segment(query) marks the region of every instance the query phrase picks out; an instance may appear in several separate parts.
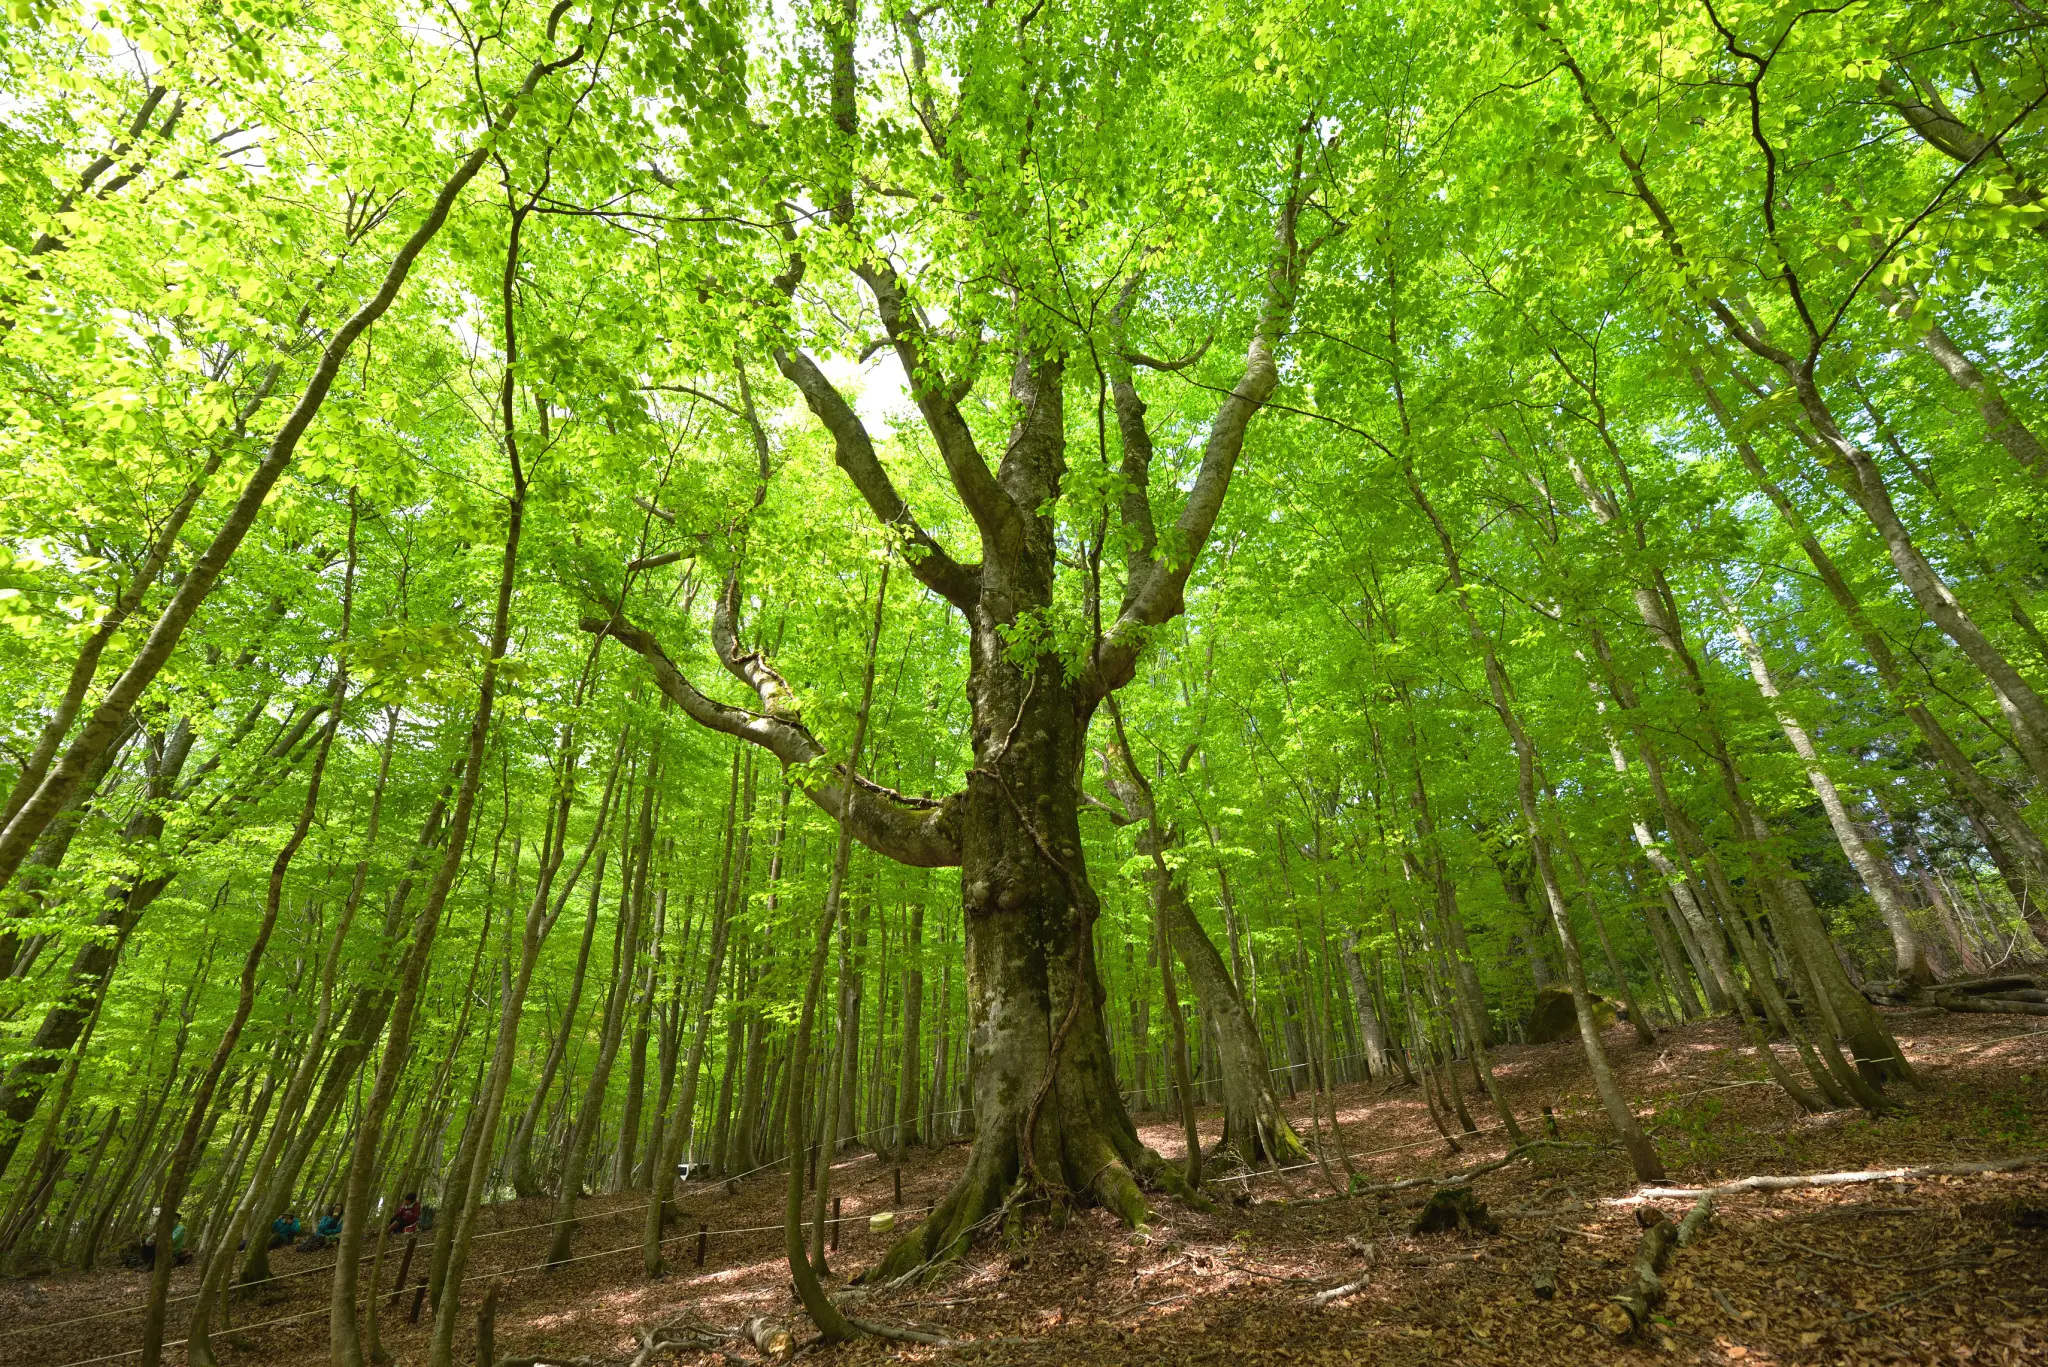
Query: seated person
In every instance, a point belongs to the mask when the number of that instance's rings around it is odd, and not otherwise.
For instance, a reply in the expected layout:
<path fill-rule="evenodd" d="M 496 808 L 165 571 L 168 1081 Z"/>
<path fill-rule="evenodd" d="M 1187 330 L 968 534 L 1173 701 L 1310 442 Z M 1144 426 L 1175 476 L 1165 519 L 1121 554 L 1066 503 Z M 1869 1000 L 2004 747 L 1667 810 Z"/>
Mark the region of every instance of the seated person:
<path fill-rule="evenodd" d="M 335 1205 L 317 1222 L 316 1233 L 322 1237 L 331 1239 L 338 1237 L 341 1232 L 343 1220 L 342 1206 Z"/>
<path fill-rule="evenodd" d="M 288 1211 L 275 1218 L 272 1224 L 272 1233 L 269 1247 L 275 1249 L 292 1244 L 297 1237 L 300 1229 L 300 1223 L 294 1214 Z"/>
<path fill-rule="evenodd" d="M 388 1225 L 388 1233 L 395 1235 L 402 1235 L 412 1233 L 419 1224 L 421 1209 L 416 1192 L 408 1192 L 396 1209 Z"/>

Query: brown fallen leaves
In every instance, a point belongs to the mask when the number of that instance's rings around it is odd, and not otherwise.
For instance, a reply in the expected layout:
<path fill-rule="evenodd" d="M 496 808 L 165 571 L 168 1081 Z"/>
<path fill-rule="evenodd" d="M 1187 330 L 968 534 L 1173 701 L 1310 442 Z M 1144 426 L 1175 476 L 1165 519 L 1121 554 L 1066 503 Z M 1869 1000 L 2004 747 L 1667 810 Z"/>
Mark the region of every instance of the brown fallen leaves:
<path fill-rule="evenodd" d="M 2048 1169 L 1718 1198 L 1709 1229 L 1667 1261 L 1662 1303 L 1624 1340 L 1601 1331 L 1597 1317 L 1627 1283 L 1643 1237 L 1627 1166 L 1612 1153 L 1593 1147 L 1538 1151 L 1471 1182 L 1501 1232 L 1410 1233 L 1430 1187 L 1316 1204 L 1288 1202 L 1327 1190 L 1296 1173 L 1215 1184 L 1254 1199 L 1202 1214 L 1155 1196 L 1155 1222 L 1136 1234 L 1095 1210 L 1035 1233 L 1020 1268 L 1001 1245 L 982 1247 L 929 1283 L 861 1301 L 858 1313 L 952 1340 L 944 1347 L 867 1339 L 831 1351 L 805 1347 L 780 1252 L 781 1178 L 760 1173 L 738 1191 L 685 1188 L 670 1279 L 645 1282 L 636 1250 L 539 1272 L 545 1228 L 479 1242 L 476 1273 L 500 1279 L 495 1334 L 499 1356 L 629 1360 L 643 1343 L 635 1328 L 679 1321 L 734 1327 L 756 1318 L 798 1329 L 794 1356 L 841 1363 L 1229 1364 L 1466 1364 L 1477 1367 L 1558 1363 L 1947 1364 L 1951 1367 L 2037 1367 L 2048 1351 Z M 1806 1118 L 1755 1079 L 1726 1021 L 1675 1029 L 1647 1049 L 1623 1025 L 1608 1033 L 1608 1049 L 1676 1180 L 1703 1186 L 1746 1176 L 1930 1164 L 2048 1152 L 2048 1035 L 2026 1017 L 1904 1013 L 1891 1020 L 1929 1089 L 1905 1094 L 1906 1114 L 1873 1122 L 1854 1112 Z M 137 1274 L 105 1271 L 0 1284 L 0 1367 L 56 1367 L 135 1346 L 136 1316 L 77 1317 L 140 1304 Z M 1448 1156 L 1417 1093 L 1358 1083 L 1338 1090 L 1337 1107 L 1363 1185 L 1447 1172 L 1506 1152 L 1494 1135 L 1462 1136 L 1463 1154 Z M 263 1301 L 240 1305 L 225 1367 L 280 1367 L 324 1360 L 326 1276 L 319 1272 L 276 1284 Z M 1567 1139 L 1603 1143 L 1606 1130 L 1575 1044 L 1499 1050 L 1501 1083 L 1523 1117 L 1553 1106 Z M 862 1156 L 835 1172 L 847 1219 L 834 1272 L 855 1271 L 887 1246 L 866 1221 L 892 1206 L 891 1165 Z M 641 1204 L 624 1195 L 592 1198 L 577 1253 L 635 1244 Z M 903 1170 L 905 1212 L 940 1196 L 966 1154 L 958 1147 L 910 1157 Z M 769 1360 L 742 1339 L 718 1348 L 679 1345 L 663 1360 L 705 1367 Z M 405 1367 L 424 1363 L 424 1326 L 406 1326 L 403 1306 L 385 1311 L 385 1345 Z M 544 1217 L 545 1201 L 496 1208 L 495 1228 L 510 1230 Z M 706 1268 L 691 1266 L 698 1220 L 713 1229 Z M 1177 1122 L 1145 1129 L 1163 1153 L 1176 1149 Z M 1314 1296 L 1341 1287 L 1347 1292 L 1314 1309 Z M 280 1273 L 318 1267 L 293 1255 Z"/>

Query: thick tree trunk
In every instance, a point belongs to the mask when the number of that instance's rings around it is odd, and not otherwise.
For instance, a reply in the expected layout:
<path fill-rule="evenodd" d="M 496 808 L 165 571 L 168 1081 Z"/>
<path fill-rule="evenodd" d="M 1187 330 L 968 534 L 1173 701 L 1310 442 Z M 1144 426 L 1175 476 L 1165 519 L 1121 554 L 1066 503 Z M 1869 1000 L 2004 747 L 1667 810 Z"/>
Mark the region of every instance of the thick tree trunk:
<path fill-rule="evenodd" d="M 965 1170 L 947 1196 L 867 1276 L 882 1281 L 963 1249 L 977 1225 L 1008 1203 L 1092 1199 L 1133 1225 L 1146 1217 L 1141 1179 L 1184 1189 L 1180 1176 L 1140 1142 L 1119 1095 L 1101 1007 L 1104 996 L 1093 955 L 1093 924 L 1099 909 L 1083 860 L 1077 805 L 1090 705 L 1080 703 L 1059 659 L 1047 655 L 1020 669 L 985 614 L 973 630 L 970 687 L 975 759 L 960 820 L 970 1022 L 968 1071 L 977 1136 Z"/>

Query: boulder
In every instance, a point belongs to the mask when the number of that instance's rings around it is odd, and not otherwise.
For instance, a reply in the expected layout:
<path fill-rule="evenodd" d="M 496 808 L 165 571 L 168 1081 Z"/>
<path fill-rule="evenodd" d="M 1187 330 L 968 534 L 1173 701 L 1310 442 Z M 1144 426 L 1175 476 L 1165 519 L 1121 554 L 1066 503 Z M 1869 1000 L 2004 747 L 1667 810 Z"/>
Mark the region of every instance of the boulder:
<path fill-rule="evenodd" d="M 1577 1031 L 1576 1011 L 1569 988 L 1552 986 L 1537 991 L 1524 1027 L 1525 1039 L 1532 1044 L 1543 1044 L 1574 1037 Z M 1619 1017 L 1613 1005 L 1597 995 L 1590 995 L 1596 1025 L 1603 1029 L 1614 1023 Z"/>

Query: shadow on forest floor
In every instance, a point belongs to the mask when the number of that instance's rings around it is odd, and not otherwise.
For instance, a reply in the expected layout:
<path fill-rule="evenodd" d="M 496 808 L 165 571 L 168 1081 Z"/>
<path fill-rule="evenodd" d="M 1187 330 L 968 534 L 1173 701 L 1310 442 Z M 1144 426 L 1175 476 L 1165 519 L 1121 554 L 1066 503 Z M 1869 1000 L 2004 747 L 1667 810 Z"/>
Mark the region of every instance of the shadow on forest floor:
<path fill-rule="evenodd" d="M 933 1282 L 866 1303 L 862 1315 L 961 1339 L 1001 1337 L 1001 1342 L 933 1349 L 869 1339 L 815 1359 L 949 1363 L 1460 1363 L 1622 1362 L 1793 1363 L 1936 1362 L 2005 1367 L 2048 1362 L 2048 1234 L 2000 1218 L 2006 1202 L 2048 1207 L 2048 1169 L 1729 1197 L 1717 1203 L 1709 1232 L 1674 1257 L 1665 1279 L 1671 1294 L 1647 1334 L 1617 1343 L 1595 1321 L 1624 1283 L 1640 1237 L 1629 1168 L 1613 1150 L 1544 1150 L 1475 1181 L 1503 1231 L 1496 1237 L 1407 1233 L 1427 1189 L 1306 1205 L 1289 1201 L 1331 1191 L 1319 1168 L 1214 1183 L 1221 1209 L 1206 1215 L 1157 1196 L 1152 1226 L 1136 1235 L 1095 1210 L 1036 1236 L 1021 1268 L 1003 1247 L 982 1247 Z M 1807 1117 L 1755 1076 L 1726 1020 L 1680 1028 L 1645 1048 L 1624 1024 L 1607 1032 L 1608 1049 L 1676 1181 L 1700 1186 L 1758 1173 L 1810 1173 L 2048 1154 L 2048 1031 L 2027 1018 L 1894 1010 L 1889 1021 L 1928 1084 L 1897 1117 L 1871 1121 L 1855 1111 Z M 628 1357 L 634 1326 L 686 1321 L 730 1327 L 750 1316 L 795 1314 L 780 1250 L 781 1175 L 764 1172 L 729 1196 L 720 1187 L 682 1188 L 685 1219 L 666 1251 L 680 1272 L 653 1284 L 639 1276 L 638 1230 L 645 1203 L 625 1194 L 590 1198 L 570 1267 L 542 1272 L 548 1202 L 509 1202 L 484 1212 L 465 1300 L 499 1277 L 496 1346 L 499 1357 Z M 132 1271 L 0 1282 L 0 1367 L 63 1367 L 135 1347 L 145 1278 Z M 1466 1167 L 1506 1151 L 1493 1131 L 1463 1137 L 1456 1157 L 1433 1132 L 1419 1093 L 1358 1083 L 1336 1091 L 1350 1165 L 1372 1184 Z M 236 1332 L 216 1337 L 226 1367 L 269 1367 L 326 1360 L 325 1259 L 280 1253 L 277 1284 L 235 1308 Z M 1543 1133 L 1541 1107 L 1552 1106 L 1568 1139 L 1602 1141 L 1606 1131 L 1575 1043 L 1500 1048 L 1498 1071 L 1530 1137 Z M 834 1169 L 846 1223 L 834 1273 L 855 1273 L 887 1247 L 865 1218 L 892 1206 L 892 1165 L 865 1153 Z M 904 1220 L 942 1194 L 967 1153 L 957 1146 L 912 1154 L 902 1165 Z M 405 1324 L 412 1295 L 385 1309 L 384 1343 L 398 1365 L 424 1363 L 426 1327 Z M 1139 1116 L 1147 1141 L 1171 1156 L 1181 1148 L 1176 1119 Z M 1366 1287 L 1323 1309 L 1310 1304 L 1315 1291 L 1364 1279 Z M 1531 1274 L 1555 1260 L 1556 1298 L 1537 1299 Z M 1287 1107 L 1305 1140 L 1312 1134 L 1306 1093 Z M 699 1222 L 710 1229 L 704 1269 L 694 1267 Z M 173 1295 L 191 1291 L 192 1269 L 180 1270 Z M 1345 1168 L 1329 1144 L 1330 1173 L 1341 1184 Z M 1209 1110 L 1202 1127 L 1212 1141 L 1221 1116 Z M 668 1360 L 721 1364 L 714 1352 Z M 457 1361 L 475 1360 L 465 1331 Z"/>

